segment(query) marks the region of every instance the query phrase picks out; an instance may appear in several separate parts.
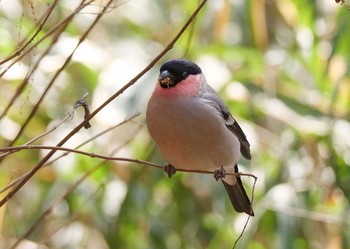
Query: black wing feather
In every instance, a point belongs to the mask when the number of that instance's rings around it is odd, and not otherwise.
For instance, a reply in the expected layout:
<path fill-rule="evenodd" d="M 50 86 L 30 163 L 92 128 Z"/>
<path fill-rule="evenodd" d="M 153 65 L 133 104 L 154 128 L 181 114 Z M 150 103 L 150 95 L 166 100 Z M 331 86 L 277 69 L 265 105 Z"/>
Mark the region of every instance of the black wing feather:
<path fill-rule="evenodd" d="M 229 111 L 228 108 L 220 97 L 216 94 L 215 90 L 211 88 L 208 84 L 205 84 L 205 89 L 203 89 L 201 98 L 202 97 L 218 110 L 221 114 L 228 129 L 234 133 L 236 135 L 240 142 L 240 151 L 243 156 L 247 159 L 251 159 L 250 149 L 250 145 L 243 131 L 237 122 Z"/>
<path fill-rule="evenodd" d="M 236 120 L 233 118 L 231 114 L 224 111 L 222 111 L 222 114 L 225 121 L 226 126 L 236 135 L 239 140 L 241 145 L 240 150 L 243 156 L 247 159 L 251 159 L 250 149 L 250 145 L 243 131 Z"/>

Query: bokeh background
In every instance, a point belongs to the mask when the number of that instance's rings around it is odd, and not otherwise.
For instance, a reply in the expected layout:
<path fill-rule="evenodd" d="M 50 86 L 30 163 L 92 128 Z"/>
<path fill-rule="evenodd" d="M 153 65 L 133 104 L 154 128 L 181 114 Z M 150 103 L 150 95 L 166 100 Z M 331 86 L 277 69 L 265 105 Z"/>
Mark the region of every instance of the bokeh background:
<path fill-rule="evenodd" d="M 349 76 L 350 50 L 350 12 L 346 6 L 331 0 L 208 0 L 201 12 L 171 50 L 145 75 L 94 117 L 91 121 L 92 128 L 79 130 L 64 146 L 74 148 L 91 139 L 78 149 L 90 152 L 144 160 L 160 164 L 165 164 L 150 137 L 144 122 L 146 104 L 155 85 L 160 64 L 169 58 L 186 58 L 199 64 L 211 85 L 220 93 L 241 125 L 251 143 L 252 161 L 240 160 L 240 171 L 258 176 L 254 191 L 254 204 L 255 217 L 251 218 L 245 231 L 236 248 L 264 249 L 293 248 L 331 249 L 350 248 L 350 80 Z M 83 108 L 77 109 L 73 117 L 61 122 L 72 109 L 75 102 L 88 93 L 86 100 L 91 110 L 95 109 L 143 69 L 174 37 L 198 5 L 200 1 L 141 0 L 113 1 L 101 18 L 96 20 L 108 1 L 35 0 L 0 0 L 0 146 L 5 147 L 24 144 L 47 131 L 53 130 L 32 144 L 55 145 L 83 120 Z M 212 176 L 177 172 L 170 180 L 161 170 L 132 163 L 97 159 L 71 153 L 49 163 L 35 174 L 12 199 L 0 208 L 0 248 L 10 248 L 21 237 L 21 244 L 16 248 L 187 248 L 231 248 L 243 229 L 247 215 L 234 212 L 222 184 L 214 180 Z M 48 150 L 23 150 L 0 157 L 0 197 L 4 198 L 10 189 L 5 187 L 36 166 Z M 250 196 L 255 182 L 252 177 L 242 177 Z M 85 38 L 85 33 L 95 20 L 96 24 Z M 58 152 L 51 159 L 63 154 Z M 93 137 L 106 130 L 101 136 Z"/>

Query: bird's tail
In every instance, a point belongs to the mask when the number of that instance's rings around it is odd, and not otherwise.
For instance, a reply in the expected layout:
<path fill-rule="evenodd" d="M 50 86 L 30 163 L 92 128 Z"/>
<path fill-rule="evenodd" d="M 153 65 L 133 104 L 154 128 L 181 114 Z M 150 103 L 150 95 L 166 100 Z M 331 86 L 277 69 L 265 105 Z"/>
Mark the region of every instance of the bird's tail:
<path fill-rule="evenodd" d="M 227 175 L 226 177 L 222 179 L 222 181 L 233 205 L 234 209 L 238 212 L 244 212 L 248 214 L 249 215 L 254 216 L 254 213 L 252 208 L 251 203 L 244 188 L 240 177 L 233 176 L 231 175 Z M 237 173 L 238 169 L 237 165 L 235 165 L 235 173 Z M 230 179 L 228 179 L 233 177 L 237 179 L 230 181 Z"/>

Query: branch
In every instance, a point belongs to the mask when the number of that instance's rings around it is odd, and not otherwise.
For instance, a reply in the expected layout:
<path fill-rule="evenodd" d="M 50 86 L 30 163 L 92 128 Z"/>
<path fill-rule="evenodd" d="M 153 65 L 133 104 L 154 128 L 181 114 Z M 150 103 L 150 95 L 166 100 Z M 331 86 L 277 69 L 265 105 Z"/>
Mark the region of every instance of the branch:
<path fill-rule="evenodd" d="M 53 11 L 57 4 L 58 0 L 55 0 L 48 9 L 46 13 L 44 15 L 44 19 L 41 21 L 39 26 L 31 37 L 25 42 L 25 38 L 21 43 L 20 41 L 21 48 L 17 49 L 14 53 L 5 59 L 4 59 L 0 61 L 0 65 L 5 63 L 15 57 L 21 54 L 23 50 L 33 42 L 33 41 L 38 35 L 43 28 L 46 23 L 48 19 L 51 15 Z"/>
<path fill-rule="evenodd" d="M 102 166 L 105 161 L 123 161 L 135 163 L 142 166 L 150 166 L 156 168 L 163 169 L 164 171 L 164 166 L 146 161 L 142 160 L 120 157 L 107 156 L 83 151 L 75 149 L 60 147 L 40 145 L 25 145 L 21 146 L 17 146 L 4 148 L 0 148 L 0 151 L 13 153 L 22 150 L 42 149 L 51 150 L 56 150 L 70 152 L 95 158 L 103 159 L 104 161 L 89 170 L 82 176 L 69 188 L 59 197 L 44 211 L 33 225 L 29 228 L 25 234 L 21 236 L 11 248 L 15 248 L 19 242 L 30 235 L 39 225 L 52 211 L 55 206 L 56 206 L 71 193 L 90 175 L 96 170 Z M 238 172 L 236 173 L 226 173 L 226 175 L 245 176 L 254 177 L 254 183 L 252 191 L 251 205 L 253 205 L 254 198 L 254 194 L 255 186 L 257 181 L 257 177 L 252 174 Z M 215 171 L 198 170 L 194 170 L 176 169 L 176 171 L 183 172 L 199 173 L 210 174 L 215 174 Z M 243 228 L 239 236 L 235 241 L 233 249 L 235 248 L 237 243 L 244 233 L 251 216 L 249 215 Z M 4 189 L 0 191 L 0 194 L 10 187 L 9 186 Z M 117 149 L 111 153 L 114 154 Z"/>
<path fill-rule="evenodd" d="M 235 249 L 239 240 L 241 239 L 247 227 L 249 221 L 252 216 L 250 215 L 249 214 L 245 223 L 241 232 L 235 241 L 233 247 L 233 249 Z M 252 189 L 251 198 L 251 207 L 253 207 L 254 199 L 254 197 L 255 193 L 254 195 L 257 179 L 257 177 L 253 175 L 251 176 L 254 177 L 254 181 Z"/>
<path fill-rule="evenodd" d="M 87 123 L 90 120 L 100 111 L 106 106 L 113 100 L 121 94 L 138 80 L 156 64 L 174 45 L 194 19 L 205 4 L 208 0 L 203 0 L 193 13 L 185 24 L 178 33 L 163 51 L 151 61 L 151 63 L 143 70 L 128 83 L 108 99 L 93 112 L 87 117 L 85 121 L 81 123 L 76 127 L 65 137 L 57 144 L 57 147 L 61 147 L 63 145 Z M 0 207 L 2 206 L 18 192 L 24 185 L 52 156 L 57 150 L 55 146 L 37 165 L 36 165 L 24 179 L 20 181 L 18 185 L 11 190 L 0 202 Z M 102 11 L 100 15 L 98 15 L 94 23 L 95 25 L 101 17 L 112 3 L 114 0 L 110 0 L 106 5 Z"/>
<path fill-rule="evenodd" d="M 22 240 L 30 236 L 36 229 L 45 219 L 54 209 L 54 208 L 70 195 L 84 180 L 94 172 L 105 164 L 103 163 L 107 160 L 104 160 L 99 163 L 93 167 L 91 168 L 80 177 L 78 179 L 57 198 L 52 202 L 36 220 L 26 231 L 23 235 L 18 238 L 17 241 L 8 249 L 15 249 Z M 132 140 L 133 139 L 129 139 L 128 141 L 114 149 L 110 154 L 112 155 L 116 153 L 120 148 L 122 148 Z M 90 200 L 90 198 L 87 199 Z M 76 215 L 78 214 L 77 212 Z"/>
<path fill-rule="evenodd" d="M 35 115 L 39 107 L 58 77 L 63 71 L 70 62 L 72 58 L 76 51 L 82 43 L 86 38 L 98 21 L 103 14 L 101 11 L 100 15 L 98 15 L 94 21 L 84 33 L 80 38 L 77 44 L 73 50 L 66 59 L 63 64 L 56 72 L 52 78 L 49 82 L 44 91 L 41 95 L 38 101 L 37 101 L 29 115 L 24 122 L 21 127 L 14 139 L 8 144 L 8 146 L 12 146 L 22 134 L 28 125 L 29 123 Z M 83 125 L 85 126 L 88 124 L 86 123 Z M 47 51 L 50 50 L 50 46 Z"/>
<path fill-rule="evenodd" d="M 157 168 L 164 169 L 164 165 L 161 165 L 154 163 L 142 160 L 122 157 L 116 157 L 99 154 L 84 151 L 76 149 L 55 146 L 39 145 L 21 145 L 23 146 L 18 146 L 6 147 L 0 148 L 0 152 L 8 152 L 12 153 L 17 152 L 21 150 L 36 150 L 41 149 L 45 150 L 64 151 L 78 154 L 87 156 L 93 158 L 97 158 L 112 161 L 122 161 L 135 163 L 141 165 L 149 166 Z M 211 174 L 215 174 L 215 171 L 205 170 L 198 170 L 180 169 L 176 169 L 177 172 L 188 172 L 192 173 Z M 226 175 L 245 176 L 253 177 L 256 181 L 257 180 L 256 176 L 252 174 L 237 172 L 239 173 L 231 173 L 227 172 Z"/>
<path fill-rule="evenodd" d="M 350 226 L 350 218 L 345 218 L 344 216 L 314 211 L 295 207 L 284 205 L 280 205 L 277 203 L 269 200 L 265 200 L 261 202 L 260 202 L 263 208 L 285 215 L 293 217 L 301 218 L 309 220 L 320 223 Z"/>
<path fill-rule="evenodd" d="M 140 113 L 136 113 L 123 121 L 106 129 L 83 142 L 73 149 L 77 149 L 85 145 L 99 137 L 120 126 L 134 119 L 138 116 L 140 115 Z M 7 186 L 0 190 L 0 194 L 7 190 L 15 185 L 30 173 L 30 171 L 29 171 L 16 179 L 7 185 Z M 50 130 L 38 136 L 37 139 L 47 134 L 55 129 L 60 125 L 68 118 L 73 116 L 73 114 L 74 108 L 60 123 Z M 42 168 L 49 165 L 63 157 L 69 154 L 71 152 L 66 152 L 61 155 L 44 164 Z M 18 152 L 20 150 L 10 150 L 2 154 L 0 154 L 0 158 L 7 155 Z M 24 144 L 24 145 L 28 145 L 35 139 L 32 139 L 32 140 Z"/>
<path fill-rule="evenodd" d="M 24 49 L 28 46 L 26 45 L 13 53 L 10 57 L 0 61 L 0 65 L 1 65 L 17 56 L 19 57 L 8 66 L 0 73 L 0 78 L 7 72 L 10 67 L 11 67 L 36 47 L 42 42 L 49 36 L 55 32 L 60 26 L 65 25 L 65 23 L 70 21 L 74 16 L 75 15 L 84 8 L 90 5 L 94 0 L 90 0 L 89 2 L 85 3 L 84 4 L 85 0 L 83 0 L 81 4 L 76 8 L 74 12 L 69 15 L 63 20 L 54 26 L 53 28 L 46 32 L 46 34 L 26 50 Z M 51 11 L 50 9 L 49 12 Z"/>
<path fill-rule="evenodd" d="M 17 87 L 15 92 L 8 102 L 8 103 L 0 115 L 0 119 L 7 115 L 10 109 L 13 105 L 16 100 L 20 95 L 28 84 L 30 78 L 33 74 L 41 62 L 44 57 L 50 52 L 54 44 L 56 43 L 60 36 L 73 19 L 76 14 L 81 10 L 90 4 L 94 0 L 91 0 L 87 3 L 83 4 L 84 0 L 72 13 L 46 33 L 46 34 L 31 46 L 26 49 L 27 45 L 26 45 L 15 53 L 15 56 L 18 52 L 18 57 L 0 73 L 0 78 L 14 65 L 19 62 L 22 58 L 35 48 L 39 46 L 39 44 L 45 40 L 50 36 L 53 35 L 53 37 L 49 44 L 45 50 L 39 57 L 29 71 L 24 79 L 21 84 Z M 26 125 L 25 122 L 22 127 Z"/>

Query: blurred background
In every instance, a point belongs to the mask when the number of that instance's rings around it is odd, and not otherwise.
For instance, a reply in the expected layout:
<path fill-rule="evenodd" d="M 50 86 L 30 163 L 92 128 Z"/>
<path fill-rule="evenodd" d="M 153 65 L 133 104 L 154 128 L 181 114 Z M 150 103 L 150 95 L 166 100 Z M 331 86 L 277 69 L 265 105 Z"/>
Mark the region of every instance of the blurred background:
<path fill-rule="evenodd" d="M 156 81 L 160 64 L 171 58 L 185 58 L 196 62 L 202 69 L 209 83 L 220 93 L 243 128 L 251 145 L 252 161 L 240 160 L 240 171 L 257 175 L 253 207 L 255 212 L 236 248 L 264 249 L 293 248 L 331 249 L 350 248 L 350 67 L 350 13 L 346 6 L 331 0 L 208 0 L 201 12 L 171 50 L 147 73 L 95 116 L 91 121 L 92 128 L 80 130 L 63 146 L 100 154 L 146 160 L 161 165 L 165 164 L 150 137 L 144 122 L 146 105 Z M 52 131 L 32 143 L 55 146 L 84 119 L 83 108 L 76 109 L 74 117 L 65 118 L 76 102 L 88 93 L 86 100 L 92 112 L 134 77 L 171 41 L 198 5 L 200 1 L 141 0 L 117 1 L 25 0 L 1 0 L 0 9 L 0 147 L 22 145 L 48 131 Z M 234 211 L 221 183 L 216 182 L 212 176 L 179 172 L 170 179 L 159 169 L 116 161 L 105 161 L 71 153 L 67 155 L 57 152 L 0 210 L 0 248 L 170 248 L 231 248 L 242 231 L 248 216 Z M 49 150 L 23 150 L 0 157 L 0 176 L 1 200 L 12 189 L 7 186 L 36 166 Z M 242 177 L 250 197 L 253 189 L 254 178 Z"/>

